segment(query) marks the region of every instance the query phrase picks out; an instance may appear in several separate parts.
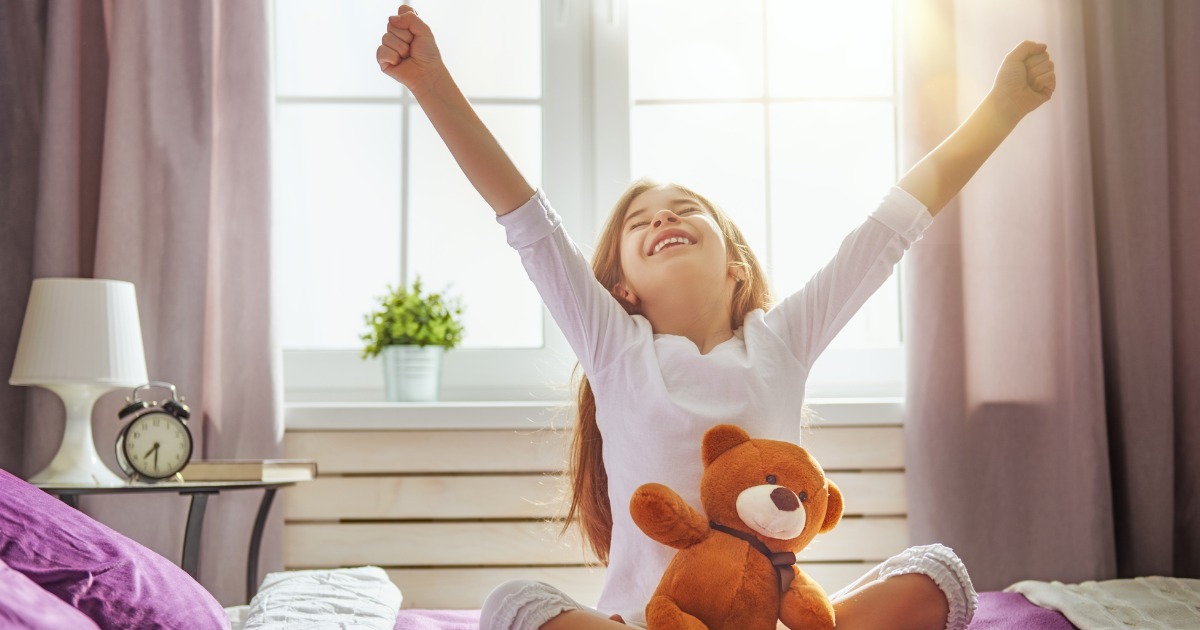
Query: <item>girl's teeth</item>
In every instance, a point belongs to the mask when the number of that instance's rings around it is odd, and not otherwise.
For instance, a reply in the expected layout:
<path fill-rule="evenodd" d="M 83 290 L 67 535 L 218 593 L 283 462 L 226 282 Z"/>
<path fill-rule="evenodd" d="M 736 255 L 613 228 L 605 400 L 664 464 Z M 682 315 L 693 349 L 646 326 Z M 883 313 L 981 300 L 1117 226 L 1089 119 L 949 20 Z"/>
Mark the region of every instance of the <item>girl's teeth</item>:
<path fill-rule="evenodd" d="M 653 253 L 657 253 L 669 245 L 676 244 L 690 244 L 690 241 L 682 237 L 672 237 L 662 241 L 655 246 Z"/>

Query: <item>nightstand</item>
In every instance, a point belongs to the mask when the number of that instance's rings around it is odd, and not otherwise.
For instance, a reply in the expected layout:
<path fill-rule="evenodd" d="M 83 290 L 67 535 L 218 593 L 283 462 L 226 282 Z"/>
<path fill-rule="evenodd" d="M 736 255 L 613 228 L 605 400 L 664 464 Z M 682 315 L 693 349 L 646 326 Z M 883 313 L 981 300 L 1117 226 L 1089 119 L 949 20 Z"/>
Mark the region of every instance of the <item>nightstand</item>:
<path fill-rule="evenodd" d="M 197 574 L 202 528 L 208 497 L 223 492 L 243 490 L 264 490 L 251 536 L 247 562 L 246 585 L 247 604 L 253 597 L 258 585 L 258 564 L 262 534 L 275 494 L 279 488 L 295 485 L 296 480 L 284 481 L 165 482 L 152 484 L 132 482 L 128 485 L 104 487 L 44 484 L 33 484 L 46 492 L 56 496 L 70 506 L 79 509 L 79 497 L 87 495 L 140 493 L 175 493 L 192 497 L 186 525 L 180 566 L 193 578 L 197 578 Z"/>

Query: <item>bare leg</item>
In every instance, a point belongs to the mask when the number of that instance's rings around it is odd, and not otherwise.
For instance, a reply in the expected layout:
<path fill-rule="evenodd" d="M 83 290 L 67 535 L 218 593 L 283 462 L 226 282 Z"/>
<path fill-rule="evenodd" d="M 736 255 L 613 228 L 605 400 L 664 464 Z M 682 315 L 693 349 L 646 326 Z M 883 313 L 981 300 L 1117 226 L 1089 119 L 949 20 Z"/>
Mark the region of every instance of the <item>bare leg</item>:
<path fill-rule="evenodd" d="M 900 630 L 945 630 L 949 609 L 945 596 L 934 581 L 924 574 L 914 573 L 895 576 L 883 581 L 875 580 L 862 585 L 833 602 L 838 630 L 867 630 L 881 628 Z"/>
<path fill-rule="evenodd" d="M 850 584 L 842 588 L 829 596 L 830 601 L 835 603 L 843 599 L 861 587 L 880 578 L 881 569 L 884 565 L 882 563 L 872 568 L 869 572 L 860 577 Z"/>

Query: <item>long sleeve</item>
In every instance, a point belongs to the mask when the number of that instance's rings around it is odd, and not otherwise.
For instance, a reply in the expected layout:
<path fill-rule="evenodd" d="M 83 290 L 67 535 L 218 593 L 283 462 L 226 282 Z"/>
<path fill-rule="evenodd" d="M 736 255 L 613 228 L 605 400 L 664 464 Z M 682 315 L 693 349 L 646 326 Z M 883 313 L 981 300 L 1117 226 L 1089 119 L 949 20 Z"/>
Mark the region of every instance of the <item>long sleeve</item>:
<path fill-rule="evenodd" d="M 602 369 L 633 343 L 639 333 L 637 323 L 596 279 L 586 258 L 566 232 L 560 218 L 550 205 L 543 191 L 538 190 L 531 199 L 515 211 L 497 217 L 497 221 L 505 227 L 509 245 L 518 251 L 525 269 L 555 321 L 564 334 L 586 372 L 591 373 Z"/>
<path fill-rule="evenodd" d="M 905 251 L 919 239 L 932 220 L 932 216 L 918 200 L 899 187 L 893 187 L 875 211 L 857 228 L 846 237 L 832 260 L 816 273 L 803 288 L 788 297 L 769 311 L 765 318 L 768 326 L 786 340 L 796 357 L 806 366 L 811 366 L 820 354 L 868 299 L 888 278 Z"/>

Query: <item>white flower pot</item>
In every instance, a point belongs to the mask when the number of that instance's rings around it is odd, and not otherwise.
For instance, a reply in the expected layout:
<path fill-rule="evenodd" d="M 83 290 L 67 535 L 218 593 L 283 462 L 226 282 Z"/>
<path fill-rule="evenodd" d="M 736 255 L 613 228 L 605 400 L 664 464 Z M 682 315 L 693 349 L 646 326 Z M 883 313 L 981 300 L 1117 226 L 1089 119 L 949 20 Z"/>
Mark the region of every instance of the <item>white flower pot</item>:
<path fill-rule="evenodd" d="M 383 360 L 386 395 L 388 401 L 397 402 L 424 402 L 437 400 L 440 385 L 441 363 L 445 348 L 438 346 L 426 346 L 398 345 L 384 347 L 381 354 Z"/>

